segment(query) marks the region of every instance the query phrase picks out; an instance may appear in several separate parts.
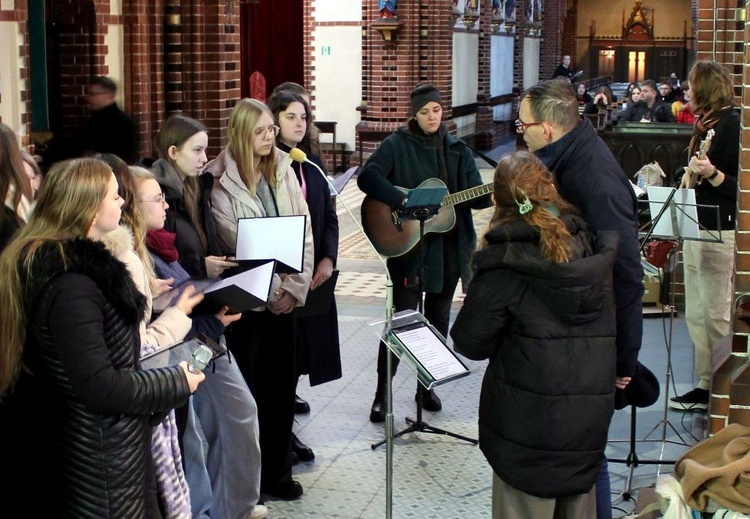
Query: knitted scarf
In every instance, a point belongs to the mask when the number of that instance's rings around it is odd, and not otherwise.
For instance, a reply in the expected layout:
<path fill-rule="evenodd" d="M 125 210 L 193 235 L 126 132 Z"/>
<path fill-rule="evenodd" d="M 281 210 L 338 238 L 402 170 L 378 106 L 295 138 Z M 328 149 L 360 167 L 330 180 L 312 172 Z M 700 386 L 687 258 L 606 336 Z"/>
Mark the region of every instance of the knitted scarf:
<path fill-rule="evenodd" d="M 689 149 L 689 157 L 693 157 L 699 150 L 701 144 L 706 137 L 709 130 L 713 128 L 723 117 L 734 108 L 731 106 L 726 106 L 716 110 L 712 110 L 703 113 L 699 116 L 695 118 L 693 135 L 692 136 Z"/>
<path fill-rule="evenodd" d="M 163 229 L 157 230 L 148 230 L 146 236 L 146 243 L 149 250 L 168 263 L 172 263 L 178 260 L 178 252 L 175 244 L 176 234 L 167 231 Z"/>

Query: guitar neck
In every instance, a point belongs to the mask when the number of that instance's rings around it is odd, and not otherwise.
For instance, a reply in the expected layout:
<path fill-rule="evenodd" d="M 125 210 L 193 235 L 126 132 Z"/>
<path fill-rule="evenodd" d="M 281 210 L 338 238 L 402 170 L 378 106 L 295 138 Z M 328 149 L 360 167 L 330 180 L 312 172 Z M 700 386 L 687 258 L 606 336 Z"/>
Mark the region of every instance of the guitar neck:
<path fill-rule="evenodd" d="M 492 192 L 493 190 L 493 184 L 491 183 L 486 184 L 445 196 L 441 204 L 442 207 L 448 207 L 474 199 Z"/>

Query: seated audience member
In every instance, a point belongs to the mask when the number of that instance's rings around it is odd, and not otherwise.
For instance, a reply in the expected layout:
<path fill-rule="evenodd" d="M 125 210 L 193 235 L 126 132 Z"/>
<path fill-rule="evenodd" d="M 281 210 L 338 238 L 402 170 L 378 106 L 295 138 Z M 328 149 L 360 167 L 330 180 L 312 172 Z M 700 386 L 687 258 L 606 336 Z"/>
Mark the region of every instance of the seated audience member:
<path fill-rule="evenodd" d="M 645 80 L 641 87 L 641 103 L 637 103 L 627 109 L 623 114 L 621 120 L 635 122 L 676 122 L 669 105 L 658 99 L 658 94 L 656 85 L 653 80 Z"/>
<path fill-rule="evenodd" d="M 664 103 L 671 104 L 675 99 L 670 85 L 666 80 L 658 85 L 658 93 L 659 91 L 658 99 Z"/>
<path fill-rule="evenodd" d="M 494 471 L 492 499 L 494 518 L 571 519 L 596 517 L 595 481 L 603 460 L 609 425 L 614 409 L 616 346 L 615 310 L 612 287 L 612 272 L 618 238 L 616 232 L 601 232 L 596 238 L 574 208 L 557 193 L 552 174 L 531 152 L 519 151 L 499 159 L 494 178 L 495 210 L 480 248 L 473 258 L 474 276 L 451 332 L 456 351 L 474 360 L 490 359 L 482 386 L 479 408 L 479 446 Z"/>
<path fill-rule="evenodd" d="M 587 92 L 585 82 L 579 82 L 576 88 L 576 95 L 578 102 L 579 106 L 584 106 L 593 101 L 592 96 Z"/>
<path fill-rule="evenodd" d="M 611 105 L 613 101 L 613 95 L 608 85 L 600 85 L 595 92 L 593 100 L 585 106 L 584 111 L 585 114 L 595 114 Z"/>
<path fill-rule="evenodd" d="M 150 450 L 152 420 L 185 403 L 205 375 L 188 371 L 186 363 L 158 369 L 140 370 L 133 345 L 138 343 L 138 328 L 145 302 L 126 269 L 101 243 L 102 237 L 119 226 L 122 202 L 114 174 L 106 164 L 94 159 L 80 159 L 56 163 L 48 173 L 31 217 L 0 256 L 0 329 L 2 337 L 0 372 L 0 394 L 3 398 L 3 416 L 13 420 L 14 428 L 1 428 L 0 441 L 13 446 L 5 460 L 14 468 L 13 476 L 4 486 L 9 495 L 19 495 L 33 487 L 45 488 L 45 498 L 34 503 L 35 514 L 52 517 L 162 517 L 155 495 L 155 475 Z M 47 438 L 38 442 L 40 433 Z"/>
<path fill-rule="evenodd" d="M 692 97 L 692 93 L 690 87 L 690 82 L 687 80 L 682 83 L 682 90 L 685 102 L 680 106 L 677 114 L 676 115 L 676 123 L 693 124 L 695 120 L 695 115 L 693 114 L 691 101 Z M 673 103 L 673 108 L 676 104 L 678 103 Z"/>
<path fill-rule="evenodd" d="M 637 83 L 633 83 L 634 86 L 625 94 L 625 102 L 621 104 L 623 112 L 632 106 L 641 101 L 641 87 Z"/>

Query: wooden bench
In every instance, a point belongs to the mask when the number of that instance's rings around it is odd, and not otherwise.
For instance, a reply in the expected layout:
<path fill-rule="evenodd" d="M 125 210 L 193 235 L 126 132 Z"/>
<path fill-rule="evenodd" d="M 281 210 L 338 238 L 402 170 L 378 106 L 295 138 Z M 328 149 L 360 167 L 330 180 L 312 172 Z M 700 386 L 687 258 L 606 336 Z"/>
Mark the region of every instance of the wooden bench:
<path fill-rule="evenodd" d="M 643 166 L 654 161 L 658 162 L 667 177 L 665 184 L 670 186 L 673 182 L 673 173 L 677 168 L 686 166 L 688 162 L 688 150 L 693 130 L 692 125 L 673 123 L 650 123 L 626 122 L 619 120 L 615 125 L 599 130 L 599 134 L 610 149 L 629 178 L 633 178 L 636 172 Z"/>

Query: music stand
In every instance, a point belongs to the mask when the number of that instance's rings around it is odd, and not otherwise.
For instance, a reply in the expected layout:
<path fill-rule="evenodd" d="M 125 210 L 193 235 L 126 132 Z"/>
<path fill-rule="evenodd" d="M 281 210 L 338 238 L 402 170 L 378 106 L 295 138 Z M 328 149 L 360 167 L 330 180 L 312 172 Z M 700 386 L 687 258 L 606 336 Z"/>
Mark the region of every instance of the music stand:
<path fill-rule="evenodd" d="M 421 243 L 424 237 L 425 222 L 435 216 L 439 211 L 443 199 L 447 193 L 447 188 L 443 187 L 435 188 L 434 187 L 413 189 L 409 192 L 404 210 L 399 213 L 399 218 L 403 220 L 412 219 L 418 220 L 420 232 L 419 243 Z M 423 432 L 450 436 L 477 445 L 478 440 L 429 425 L 422 418 L 423 391 L 419 390 L 417 394 L 417 410 L 416 419 L 405 418 L 409 425 L 401 431 L 394 434 L 392 438 L 397 438 L 412 432 Z M 419 314 L 423 313 L 424 294 L 425 248 L 422 243 L 420 250 L 420 273 L 418 279 L 419 301 L 418 306 Z M 383 444 L 385 439 L 370 446 L 373 450 Z M 424 385 L 423 381 L 418 378 L 418 382 Z M 389 350 L 388 357 L 393 354 Z M 390 378 L 390 370 L 386 375 Z"/>
<path fill-rule="evenodd" d="M 631 405 L 631 428 L 629 441 L 630 451 L 625 459 L 608 459 L 609 463 L 626 463 L 629 468 L 625 488 L 621 495 L 624 500 L 632 498 L 631 487 L 634 469 L 640 465 L 651 465 L 674 464 L 676 460 L 663 460 L 665 444 L 688 445 L 682 436 L 668 420 L 669 400 L 669 388 L 672 377 L 672 345 L 674 318 L 675 276 L 671 275 L 672 290 L 670 290 L 669 312 L 670 316 L 669 329 L 666 346 L 667 354 L 667 364 L 665 373 L 663 415 L 662 419 L 640 440 L 635 440 L 636 418 L 636 407 Z M 652 206 L 660 206 L 657 215 L 639 230 L 649 227 L 639 248 L 640 253 L 652 235 L 676 241 L 680 244 L 686 240 L 721 242 L 721 231 L 707 239 L 700 237 L 700 230 L 708 230 L 698 222 L 697 207 L 715 208 L 716 214 L 716 221 L 720 223 L 718 206 L 695 203 L 694 190 L 680 189 L 676 186 L 670 188 L 651 185 L 648 189 L 659 201 L 645 200 Z M 659 441 L 661 446 L 658 460 L 639 460 L 635 447 L 638 442 Z M 676 253 L 677 247 L 670 254 L 669 262 L 671 271 L 676 267 Z M 666 435 L 667 425 L 681 441 L 667 440 Z M 661 439 L 649 439 L 650 435 L 662 426 Z M 668 210 L 670 213 L 669 226 L 658 225 L 663 222 L 662 218 Z M 680 203 L 675 202 L 675 195 L 680 190 Z"/>

